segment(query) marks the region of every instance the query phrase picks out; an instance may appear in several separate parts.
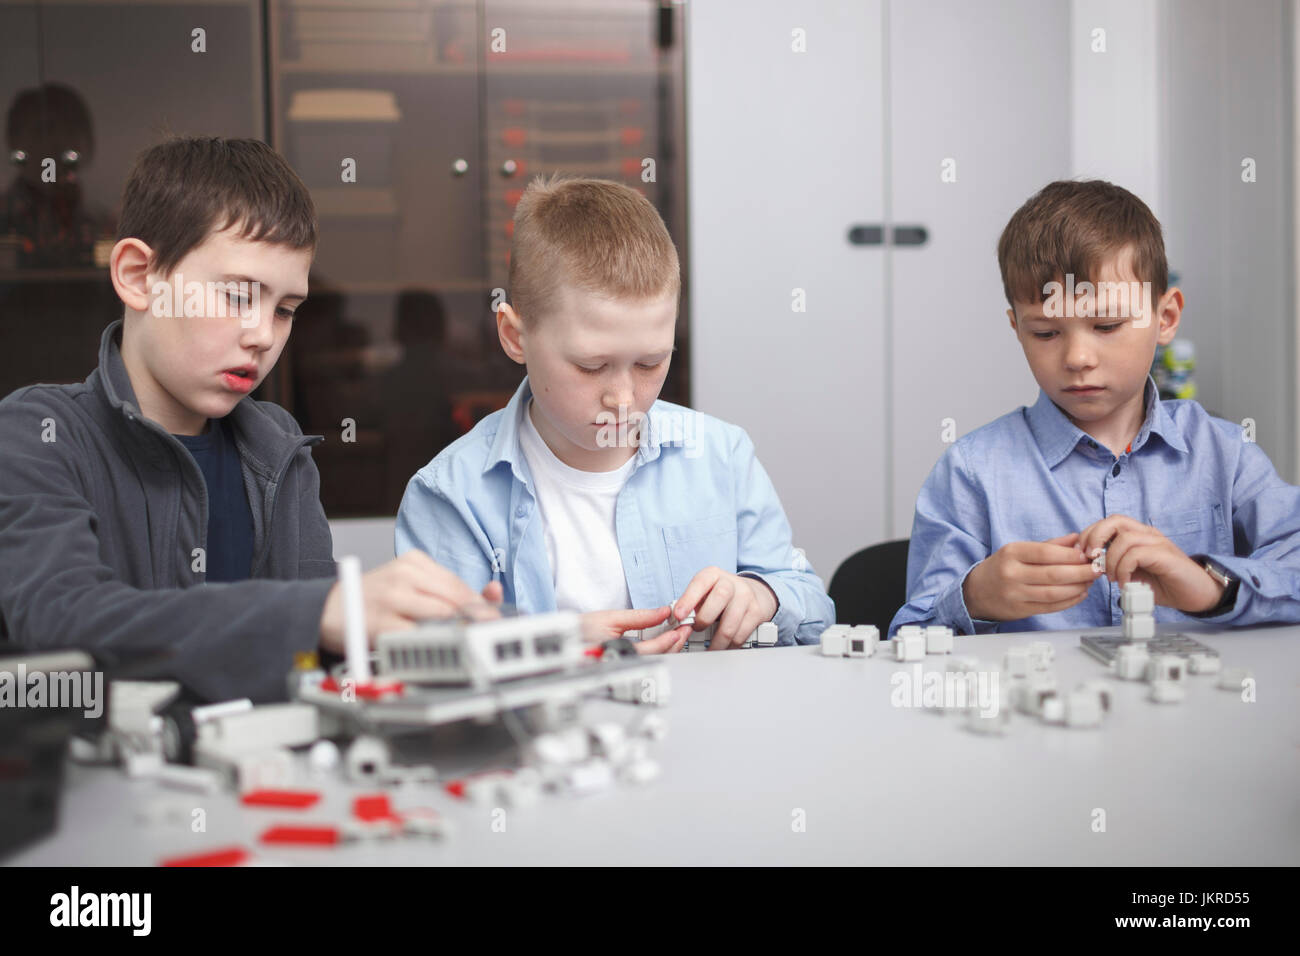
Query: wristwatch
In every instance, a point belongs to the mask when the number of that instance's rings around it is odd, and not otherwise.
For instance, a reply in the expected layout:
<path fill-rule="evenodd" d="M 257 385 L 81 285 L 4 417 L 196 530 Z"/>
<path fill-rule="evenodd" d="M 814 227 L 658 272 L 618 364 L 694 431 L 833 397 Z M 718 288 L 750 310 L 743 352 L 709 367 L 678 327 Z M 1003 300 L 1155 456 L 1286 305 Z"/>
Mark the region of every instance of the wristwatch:
<path fill-rule="evenodd" d="M 1203 612 L 1189 613 L 1189 617 L 1210 617 L 1222 614 L 1232 609 L 1235 605 L 1240 583 L 1228 570 L 1215 560 L 1205 555 L 1197 555 L 1193 557 L 1213 579 L 1225 588 L 1221 599 L 1217 605 Z"/>

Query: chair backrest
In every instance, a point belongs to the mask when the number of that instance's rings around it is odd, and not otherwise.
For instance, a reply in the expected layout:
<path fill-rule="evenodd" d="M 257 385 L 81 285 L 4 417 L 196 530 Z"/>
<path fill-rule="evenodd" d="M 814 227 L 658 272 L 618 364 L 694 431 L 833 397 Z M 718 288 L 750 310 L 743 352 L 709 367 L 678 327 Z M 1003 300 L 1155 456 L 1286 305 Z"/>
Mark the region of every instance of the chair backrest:
<path fill-rule="evenodd" d="M 834 573 L 828 592 L 835 605 L 838 624 L 875 624 L 883 638 L 893 617 L 906 601 L 906 572 L 910 539 L 900 539 L 877 544 L 859 551 L 845 560 Z"/>

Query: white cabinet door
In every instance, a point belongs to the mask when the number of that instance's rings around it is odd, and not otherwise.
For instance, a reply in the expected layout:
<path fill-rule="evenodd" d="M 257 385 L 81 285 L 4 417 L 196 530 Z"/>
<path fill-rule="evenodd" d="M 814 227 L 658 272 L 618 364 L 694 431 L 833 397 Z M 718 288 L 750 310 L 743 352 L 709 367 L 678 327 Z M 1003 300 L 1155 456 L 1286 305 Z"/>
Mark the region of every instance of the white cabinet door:
<path fill-rule="evenodd" d="M 747 428 L 788 512 L 798 545 L 827 582 L 840 561 L 856 550 L 884 538 L 885 426 L 881 247 L 848 242 L 852 225 L 882 222 L 883 107 L 881 2 L 811 2 L 694 0 L 688 5 L 687 66 L 691 261 L 693 406 Z"/>
<path fill-rule="evenodd" d="M 946 419 L 958 437 L 1035 398 L 1038 391 L 1005 316 L 1006 305 L 996 259 L 996 242 L 1009 217 L 1031 194 L 1050 181 L 1070 176 L 1068 0 L 908 0 L 889 4 L 891 161 L 887 184 L 895 223 L 923 225 L 929 235 L 924 245 L 892 247 L 889 252 L 889 385 L 893 450 L 889 508 L 891 537 L 909 536 L 917 491 L 943 451 Z"/>

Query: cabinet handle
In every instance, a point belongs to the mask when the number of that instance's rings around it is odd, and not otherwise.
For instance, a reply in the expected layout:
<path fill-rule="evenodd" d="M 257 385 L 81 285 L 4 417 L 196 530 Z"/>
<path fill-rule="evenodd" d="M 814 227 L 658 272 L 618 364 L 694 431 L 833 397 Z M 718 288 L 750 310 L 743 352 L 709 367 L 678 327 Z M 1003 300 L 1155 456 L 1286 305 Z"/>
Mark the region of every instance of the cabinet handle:
<path fill-rule="evenodd" d="M 847 238 L 851 245 L 881 245 L 884 241 L 884 227 L 878 224 L 860 224 L 849 227 Z M 923 246 L 928 240 L 928 230 L 922 225 L 898 225 L 892 227 L 892 244 L 898 246 Z"/>
<path fill-rule="evenodd" d="M 462 158 L 457 158 L 452 165 L 452 174 L 458 177 L 465 175 L 469 168 L 468 162 Z"/>

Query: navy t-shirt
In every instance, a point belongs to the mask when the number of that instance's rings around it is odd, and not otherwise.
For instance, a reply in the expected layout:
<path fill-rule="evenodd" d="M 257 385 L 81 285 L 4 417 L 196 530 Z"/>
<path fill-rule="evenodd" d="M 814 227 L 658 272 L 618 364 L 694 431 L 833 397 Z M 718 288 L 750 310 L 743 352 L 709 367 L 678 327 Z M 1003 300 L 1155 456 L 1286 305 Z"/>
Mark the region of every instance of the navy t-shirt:
<path fill-rule="evenodd" d="M 207 431 L 197 436 L 176 436 L 189 451 L 203 473 L 208 495 L 208 518 L 206 564 L 206 579 L 210 582 L 227 582 L 245 580 L 250 576 L 253 546 L 253 524 L 242 475 L 241 463 L 229 421 L 223 418 L 218 421 L 209 420 Z"/>

